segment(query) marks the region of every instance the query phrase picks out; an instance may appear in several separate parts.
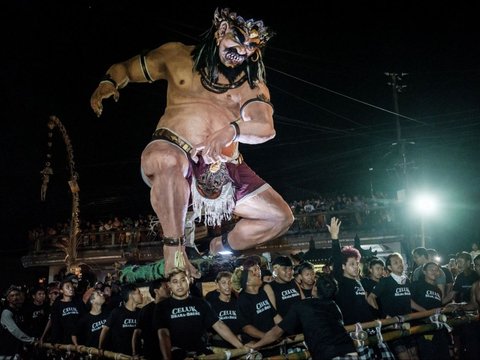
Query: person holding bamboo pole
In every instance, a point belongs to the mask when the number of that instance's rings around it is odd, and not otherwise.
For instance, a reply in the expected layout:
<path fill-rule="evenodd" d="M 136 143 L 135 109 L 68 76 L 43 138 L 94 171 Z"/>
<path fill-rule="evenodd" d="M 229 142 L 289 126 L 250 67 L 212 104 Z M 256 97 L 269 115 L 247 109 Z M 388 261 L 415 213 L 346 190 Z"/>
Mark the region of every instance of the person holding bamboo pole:
<path fill-rule="evenodd" d="M 243 331 L 242 338 L 245 342 L 255 341 L 262 338 L 274 325 L 280 322 L 282 318 L 269 299 L 263 288 L 263 284 L 261 276 L 260 261 L 258 257 L 253 256 L 246 259 L 243 264 L 234 270 L 232 278 L 232 286 L 239 294 L 237 305 L 237 314 L 238 322 Z"/>
<path fill-rule="evenodd" d="M 106 323 L 102 327 L 100 335 L 98 349 L 104 349 L 108 339 L 111 344 L 111 350 L 115 352 L 127 355 L 132 355 L 133 351 L 132 346 L 132 336 L 137 324 L 138 315 L 140 311 L 138 307 L 143 301 L 143 297 L 139 288 L 134 284 L 128 284 L 122 285 L 121 296 L 123 305 L 111 311 Z"/>
<path fill-rule="evenodd" d="M 167 278 L 169 287 L 172 293 L 170 297 L 162 301 L 156 306 L 153 319 L 154 329 L 156 329 L 159 339 L 161 355 L 165 360 L 177 360 L 184 359 L 193 355 L 206 354 L 212 353 L 207 348 L 206 342 L 204 341 L 207 331 L 212 328 L 225 340 L 229 342 L 232 346 L 238 349 L 246 349 L 242 343 L 226 324 L 220 319 L 208 303 L 204 299 L 190 295 L 190 281 L 186 270 L 182 268 L 174 268 L 168 273 Z"/>
<path fill-rule="evenodd" d="M 463 325 L 457 328 L 454 333 L 455 344 L 459 351 L 465 359 L 474 359 L 480 352 L 480 322 L 471 322 L 473 323 Z M 475 274 L 479 277 L 471 286 L 470 291 L 470 300 L 465 304 L 451 304 L 461 311 L 478 311 L 480 308 L 480 255 L 478 255 L 473 259 L 475 273 L 469 274 L 471 278 Z M 467 258 L 471 254 L 462 254 Z M 465 264 L 461 264 L 462 268 L 466 268 Z"/>
<path fill-rule="evenodd" d="M 338 289 L 336 280 L 331 275 L 320 275 L 312 289 L 312 297 L 300 301 L 293 304 L 283 320 L 267 332 L 264 335 L 259 341 L 252 345 L 253 349 L 258 349 L 279 339 L 285 332 L 290 333 L 301 326 L 310 355 L 313 360 L 342 359 L 357 359 L 357 354 L 353 341 L 345 330 L 341 311 L 333 299 Z"/>
<path fill-rule="evenodd" d="M 424 311 L 426 310 L 411 299 L 410 282 L 404 272 L 404 264 L 403 257 L 398 253 L 392 253 L 387 258 L 385 263 L 387 268 L 390 272 L 390 275 L 381 279 L 378 284 L 373 289 L 367 299 L 370 305 L 376 309 L 379 309 L 377 299 L 379 299 L 382 305 L 382 311 L 385 317 L 401 316 L 411 313 L 412 309 L 419 311 Z M 412 360 L 419 359 L 415 339 L 411 337 L 406 337 L 390 342 L 390 345 L 399 360 Z"/>
<path fill-rule="evenodd" d="M 102 310 L 102 307 L 105 302 L 105 299 L 101 290 L 96 290 L 90 294 L 89 300 L 90 310 L 86 312 L 80 317 L 72 334 L 72 343 L 77 346 L 80 345 L 84 345 L 88 347 L 97 347 L 99 343 L 100 334 L 103 326 L 106 322 L 109 314 L 106 310 Z"/>
<path fill-rule="evenodd" d="M 61 344 L 73 344 L 71 336 L 80 317 L 86 312 L 85 305 L 82 300 L 75 296 L 74 278 L 69 276 L 63 279 L 60 285 L 60 291 L 62 297 L 56 299 L 52 306 L 50 317 L 46 325 L 40 340 L 42 344 L 49 334 L 52 343 Z"/>
<path fill-rule="evenodd" d="M 264 285 L 264 290 L 267 294 L 270 301 L 281 316 L 285 316 L 291 306 L 296 302 L 301 300 L 301 297 L 298 286 L 293 277 L 293 263 L 289 256 L 278 256 L 273 260 L 272 264 L 274 279 L 272 282 Z"/>
<path fill-rule="evenodd" d="M 437 284 L 437 280 L 440 275 L 440 266 L 434 262 L 428 262 L 422 265 L 422 276 L 420 276 L 418 281 L 413 282 L 411 287 L 412 299 L 419 305 L 428 310 L 442 307 L 442 292 Z M 429 359 L 446 360 L 450 359 L 449 348 L 449 343 L 452 342 L 445 328 L 434 331 L 420 334 L 416 337 L 420 359 Z"/>
<path fill-rule="evenodd" d="M 460 309 L 466 311 L 474 311 L 479 310 L 480 306 L 480 255 L 477 255 L 474 259 L 474 269 L 479 278 L 479 280 L 475 281 L 472 285 L 470 293 L 470 301 L 465 305 L 460 306 Z"/>
<path fill-rule="evenodd" d="M 214 297 L 210 297 L 210 300 L 206 299 L 218 316 L 232 331 L 241 341 L 241 328 L 238 322 L 237 313 L 237 297 L 236 293 L 233 289 L 232 282 L 232 273 L 227 271 L 220 271 L 217 275 L 215 281 L 217 288 L 218 296 Z M 212 329 L 211 345 L 217 347 L 228 348 L 232 348 L 232 345 L 226 341 Z"/>
<path fill-rule="evenodd" d="M 140 353 L 145 360 L 152 360 L 157 358 L 158 351 L 160 347 L 158 337 L 153 325 L 153 319 L 156 305 L 162 301 L 170 297 L 170 290 L 166 278 L 162 277 L 153 281 L 149 284 L 149 292 L 153 300 L 141 308 L 138 317 L 137 324 L 132 336 L 132 355 L 137 357 Z"/>
<path fill-rule="evenodd" d="M 338 283 L 338 292 L 335 296 L 335 301 L 339 307 L 343 315 L 344 322 L 348 325 L 373 321 L 377 318 L 374 314 L 374 310 L 367 301 L 367 295 L 360 280 L 359 274 L 361 255 L 358 249 L 351 246 L 346 246 L 340 249 L 339 234 L 341 222 L 338 218 L 332 217 L 330 223 L 327 227 L 330 233 L 332 242 L 333 274 Z M 377 346 L 367 347 L 358 351 L 363 352 L 368 352 L 370 356 L 376 356 L 372 353 L 378 354 L 379 358 L 383 354 L 391 354 L 390 349 L 385 343 L 381 342 Z M 371 335 L 378 334 L 376 329 L 371 328 L 366 330 Z"/>
<path fill-rule="evenodd" d="M 330 233 L 332 242 L 333 274 L 338 283 L 339 290 L 334 299 L 342 312 L 345 324 L 347 325 L 371 321 L 375 319 L 366 298 L 366 293 L 360 281 L 359 273 L 361 256 L 360 252 L 355 248 L 351 246 L 346 246 L 340 249 L 339 234 L 341 222 L 338 218 L 332 217 L 330 223 L 327 227 Z"/>

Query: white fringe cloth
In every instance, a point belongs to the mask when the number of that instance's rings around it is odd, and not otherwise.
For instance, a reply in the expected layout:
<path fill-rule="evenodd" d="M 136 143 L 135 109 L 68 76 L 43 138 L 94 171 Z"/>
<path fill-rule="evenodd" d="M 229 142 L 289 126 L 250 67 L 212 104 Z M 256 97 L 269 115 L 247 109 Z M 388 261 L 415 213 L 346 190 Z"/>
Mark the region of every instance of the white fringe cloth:
<path fill-rule="evenodd" d="M 191 186 L 192 204 L 194 216 L 195 219 L 201 218 L 204 214 L 204 224 L 208 226 L 220 226 L 223 219 L 224 220 L 230 220 L 235 206 L 234 195 L 234 188 L 231 182 L 228 182 L 222 186 L 222 191 L 220 196 L 215 199 L 209 199 L 202 196 L 197 189 L 195 176 L 194 178 L 193 176 Z"/>

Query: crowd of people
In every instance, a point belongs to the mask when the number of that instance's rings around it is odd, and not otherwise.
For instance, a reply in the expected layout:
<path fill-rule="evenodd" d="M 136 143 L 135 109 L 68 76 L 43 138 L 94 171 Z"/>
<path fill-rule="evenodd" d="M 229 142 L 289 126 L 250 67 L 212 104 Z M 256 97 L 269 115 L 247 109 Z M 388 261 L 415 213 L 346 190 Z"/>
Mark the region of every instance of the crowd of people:
<path fill-rule="evenodd" d="M 475 359 L 479 352 L 479 323 L 474 322 L 456 327 L 451 333 L 444 329 L 366 346 L 357 341 L 345 329 L 344 325 L 364 323 L 383 318 L 401 316 L 412 312 L 439 309 L 446 312 L 478 311 L 480 303 L 480 256 L 475 244 L 470 252 L 459 252 L 452 263 L 440 265 L 435 249 L 415 248 L 411 254 L 416 267 L 408 270 L 402 255 L 394 252 L 384 259 L 379 258 L 361 259 L 360 250 L 350 246 L 341 247 L 338 239 L 341 222 L 333 217 L 328 225 L 332 240 L 332 257 L 330 265 L 317 272 L 314 265 L 293 256 L 277 256 L 270 264 L 255 256 L 248 257 L 233 271 L 219 271 L 215 280 L 216 290 L 203 294 L 194 278 L 181 268 L 174 268 L 167 275 L 148 284 L 149 296 L 144 297 L 136 283 L 120 284 L 110 279 L 90 286 L 73 274 L 67 275 L 60 281 L 27 289 L 13 285 L 6 290 L 1 316 L 0 341 L 0 356 L 13 358 L 17 354 L 26 358 L 44 359 L 49 354 L 39 345 L 46 343 L 81 345 L 147 359 L 183 359 L 199 354 L 208 354 L 215 347 L 265 351 L 264 356 L 269 356 L 273 350 L 261 349 L 285 335 L 303 334 L 306 346 L 313 359 L 365 358 L 370 359 Z M 369 336 L 378 336 L 378 329 L 366 329 Z"/>
<path fill-rule="evenodd" d="M 480 301 L 479 290 L 480 257 L 461 252 L 456 258 L 458 273 L 455 278 L 421 247 L 412 253 L 419 268 L 410 275 L 405 273 L 405 264 L 401 254 L 393 253 L 385 259 L 369 259 L 369 275 L 361 277 L 359 250 L 351 247 L 341 248 L 338 239 L 341 222 L 335 217 L 327 224 L 327 217 L 347 211 L 354 213 L 354 224 L 361 226 L 370 210 L 363 198 L 343 196 L 289 204 L 248 166 L 239 150 L 239 144 L 262 144 L 276 135 L 262 52 L 274 32 L 260 20 L 245 19 L 229 8 L 216 9 L 210 27 L 196 46 L 171 42 L 110 66 L 92 94 L 90 104 L 95 115 L 102 116 L 104 102 L 111 98 L 118 102 L 121 90 L 131 83 L 167 82 L 167 106 L 141 156 L 142 177 L 150 188 L 151 204 L 162 229 L 165 277 L 149 283 L 150 301 L 145 301 L 140 288 L 134 283 L 86 283 L 74 275 L 66 276 L 58 282 L 28 290 L 12 285 L 6 290 L 1 315 L 0 340 L 0 359 L 17 357 L 40 359 L 49 356 L 42 345 L 46 343 L 84 345 L 97 348 L 101 356 L 105 350 L 148 359 L 183 359 L 210 353 L 212 345 L 253 351 L 258 350 L 287 334 L 303 333 L 306 346 L 313 359 L 412 359 L 450 356 L 449 342 L 455 343 L 459 357 L 470 358 L 478 356 L 478 322 L 463 326 L 454 332 L 455 340 L 445 331 L 402 338 L 385 344 L 377 331 L 378 344 L 370 347 L 351 337 L 344 326 L 448 305 L 464 310 L 477 310 Z M 217 289 L 203 296 L 194 283 L 200 272 L 189 260 L 185 230 L 189 205 L 193 207 L 194 219 L 204 217 L 207 224 L 217 226 L 225 219 L 238 218 L 233 228 L 211 239 L 208 246 L 211 254 L 247 250 L 286 233 L 298 215 L 321 213 L 314 222 L 315 226 L 329 231 L 332 237 L 332 268 L 325 266 L 322 273 L 316 273 L 313 264 L 306 262 L 295 264 L 290 256 L 278 256 L 270 265 L 271 275 L 258 257 L 250 257 L 232 272 L 219 272 L 216 279 Z M 149 227 L 151 223 L 129 222 L 114 218 L 106 222 L 83 224 L 82 244 L 101 243 L 105 232 L 119 232 L 127 243 L 133 239 L 130 229 Z M 69 223 L 54 227 L 36 229 L 31 235 L 36 250 L 42 247 L 41 240 L 69 234 Z M 381 221 L 391 222 L 393 213 L 379 210 Z"/>
<path fill-rule="evenodd" d="M 157 226 L 158 220 L 153 214 L 140 214 L 135 217 L 127 216 L 123 217 L 119 216 L 111 216 L 101 219 L 80 221 L 81 241 L 79 246 L 102 246 L 112 243 L 112 235 L 116 237 L 115 243 L 127 245 L 129 244 L 152 240 L 161 234 L 161 229 Z M 37 251 L 48 249 L 55 247 L 55 243 L 64 238 L 70 236 L 70 221 L 47 225 L 40 225 L 28 231 L 28 236 L 32 249 Z"/>
<path fill-rule="evenodd" d="M 396 219 L 395 201 L 380 193 L 371 199 L 360 195 L 351 196 L 344 194 L 319 196 L 310 199 L 290 201 L 289 205 L 296 219 L 287 233 L 302 233 L 316 231 L 327 231 L 327 220 L 332 216 L 341 216 L 345 227 L 359 229 L 359 228 L 370 229 L 388 226 L 393 227 Z M 156 216 L 152 214 L 140 214 L 136 216 L 121 216 L 113 215 L 98 219 L 81 220 L 80 225 L 81 235 L 80 247 L 93 247 L 111 244 L 124 245 L 134 245 L 147 241 L 159 240 L 163 232 Z M 33 250 L 44 250 L 54 248 L 56 242 L 70 235 L 70 221 L 47 225 L 40 225 L 28 231 L 28 237 Z M 215 227 L 209 226 L 209 233 L 215 232 Z M 204 224 L 197 222 L 198 227 Z M 237 221 L 233 217 L 232 222 Z"/>

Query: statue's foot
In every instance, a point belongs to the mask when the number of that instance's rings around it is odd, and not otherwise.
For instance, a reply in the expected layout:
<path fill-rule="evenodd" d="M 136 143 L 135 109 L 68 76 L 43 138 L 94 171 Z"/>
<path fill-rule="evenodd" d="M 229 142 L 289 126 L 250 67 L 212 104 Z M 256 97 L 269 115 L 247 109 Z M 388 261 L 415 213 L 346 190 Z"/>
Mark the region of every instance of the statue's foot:
<path fill-rule="evenodd" d="M 165 276 L 175 267 L 179 267 L 185 269 L 188 275 L 198 279 L 201 277 L 201 273 L 189 260 L 184 246 L 167 246 L 165 245 L 163 249 L 164 254 L 165 268 L 164 272 Z"/>
<path fill-rule="evenodd" d="M 221 253 L 224 254 L 230 254 L 234 256 L 239 256 L 242 252 L 239 250 L 232 249 L 228 241 L 228 233 L 224 233 L 221 237 L 217 237 L 211 240 L 209 246 L 209 255 L 214 256 L 215 256 Z"/>
<path fill-rule="evenodd" d="M 211 240 L 209 244 L 209 255 L 214 256 L 219 255 L 217 254 L 223 250 L 222 242 L 220 237 L 216 237 Z"/>

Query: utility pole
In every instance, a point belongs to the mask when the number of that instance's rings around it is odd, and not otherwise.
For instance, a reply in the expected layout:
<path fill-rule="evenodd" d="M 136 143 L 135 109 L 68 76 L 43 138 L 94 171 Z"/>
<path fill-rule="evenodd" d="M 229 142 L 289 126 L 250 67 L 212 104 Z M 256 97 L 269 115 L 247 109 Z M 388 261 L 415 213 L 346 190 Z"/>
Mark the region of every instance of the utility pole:
<path fill-rule="evenodd" d="M 392 87 L 393 103 L 396 121 L 396 142 L 391 145 L 398 146 L 400 156 L 402 161 L 400 165 L 402 175 L 401 177 L 403 186 L 406 192 L 408 185 L 407 166 L 408 168 L 406 153 L 405 145 L 405 141 L 402 137 L 401 127 L 399 114 L 398 93 L 401 93 L 406 86 L 399 83 L 403 80 L 404 75 L 405 77 L 409 73 L 401 73 L 401 74 L 385 72 L 384 74 L 389 77 L 389 81 L 387 84 Z"/>
<path fill-rule="evenodd" d="M 407 141 L 402 137 L 402 132 L 399 113 L 398 94 L 402 92 L 406 85 L 401 84 L 404 77 L 409 74 L 405 73 L 400 74 L 385 72 L 385 74 L 390 80 L 386 83 L 392 88 L 393 104 L 396 122 L 396 142 L 392 143 L 392 146 L 398 146 L 398 152 L 401 160 L 394 165 L 397 170 L 397 174 L 399 176 L 403 193 L 397 195 L 402 195 L 403 199 L 401 200 L 408 200 L 410 195 L 409 192 L 409 166 L 412 165 L 407 162 L 406 147 Z M 416 245 L 416 237 L 412 235 L 414 232 L 407 220 L 406 207 L 403 208 L 402 216 L 404 220 L 406 241 L 407 248 L 405 249 L 408 255 Z M 421 228 L 420 246 L 425 246 L 425 236 L 424 221 L 422 217 Z M 408 144 L 416 144 L 410 141 Z"/>

